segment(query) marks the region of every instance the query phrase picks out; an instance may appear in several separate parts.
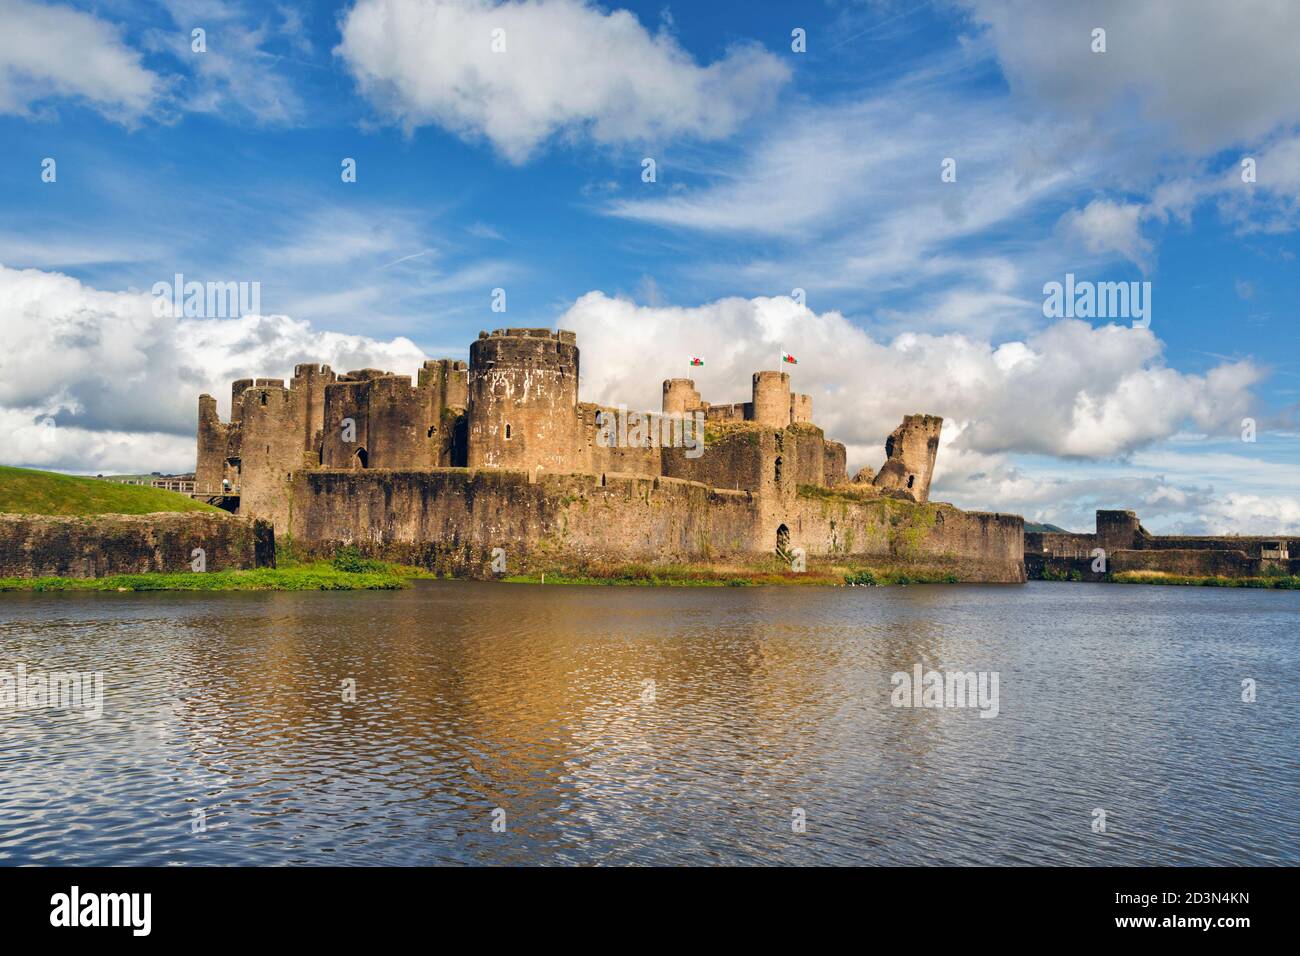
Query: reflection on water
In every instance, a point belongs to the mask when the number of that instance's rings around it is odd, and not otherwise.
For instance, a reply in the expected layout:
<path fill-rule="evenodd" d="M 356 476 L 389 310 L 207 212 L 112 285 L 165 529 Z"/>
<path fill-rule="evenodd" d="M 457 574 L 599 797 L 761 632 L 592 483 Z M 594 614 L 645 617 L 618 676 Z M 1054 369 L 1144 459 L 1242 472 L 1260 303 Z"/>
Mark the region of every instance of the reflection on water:
<path fill-rule="evenodd" d="M 1297 864 L 1297 593 L 1036 583 L 1023 587 L 942 586 L 883 589 L 666 589 L 541 587 L 426 581 L 403 593 L 0 595 L 0 666 L 106 672 L 105 716 L 91 723 L 46 710 L 0 710 L 0 863 L 141 864 L 726 863 Z M 1000 715 L 890 707 L 890 673 L 925 666 L 1000 673 Z M 1241 678 L 1258 680 L 1258 701 L 1241 702 Z M 1107 833 L 1090 831 L 1095 807 L 1107 810 Z M 492 832 L 492 810 L 505 810 L 506 833 Z M 794 809 L 806 812 L 807 832 L 791 832 Z M 357 702 L 343 702 L 340 686 L 354 678 Z"/>

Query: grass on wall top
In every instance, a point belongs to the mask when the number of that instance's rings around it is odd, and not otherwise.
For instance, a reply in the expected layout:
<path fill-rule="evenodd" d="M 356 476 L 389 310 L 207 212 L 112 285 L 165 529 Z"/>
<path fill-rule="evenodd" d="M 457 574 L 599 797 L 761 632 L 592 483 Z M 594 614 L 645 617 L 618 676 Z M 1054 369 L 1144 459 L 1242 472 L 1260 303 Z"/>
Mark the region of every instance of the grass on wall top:
<path fill-rule="evenodd" d="M 119 484 L 98 479 L 4 466 L 0 466 L 0 513 L 63 515 L 142 514 L 157 512 L 187 512 L 194 511 L 221 512 L 218 508 L 175 492 L 143 486 Z"/>

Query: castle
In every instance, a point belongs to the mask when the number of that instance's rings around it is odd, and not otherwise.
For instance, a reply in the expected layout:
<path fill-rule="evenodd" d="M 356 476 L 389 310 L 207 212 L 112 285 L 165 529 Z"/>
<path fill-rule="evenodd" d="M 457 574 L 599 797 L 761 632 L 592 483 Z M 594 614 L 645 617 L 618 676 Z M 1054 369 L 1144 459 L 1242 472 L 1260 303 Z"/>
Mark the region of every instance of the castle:
<path fill-rule="evenodd" d="M 478 565 L 498 546 L 522 558 L 544 554 L 688 560 L 721 554 L 789 554 L 895 555 L 900 546 L 975 568 L 968 573 L 986 580 L 1023 580 L 1020 518 L 975 514 L 927 504 L 943 419 L 909 415 L 888 439 L 883 467 L 847 478 L 845 448 L 812 423 L 812 397 L 791 392 L 789 375 L 778 371 L 754 372 L 749 401 L 719 405 L 704 401 L 691 379 L 665 380 L 660 412 L 640 413 L 579 401 L 579 350 L 574 332 L 515 328 L 480 333 L 469 349 L 469 361 L 426 360 L 416 379 L 371 369 L 336 374 L 328 366 L 298 365 L 292 380 L 244 379 L 233 383 L 230 423 L 221 422 L 213 396 L 200 396 L 195 490 L 236 513 L 272 521 L 277 532 L 307 546 L 350 543 L 432 565 L 462 568 Z"/>
<path fill-rule="evenodd" d="M 1127 571 L 1150 571 L 1176 575 L 1238 578 L 1300 573 L 1300 557 L 1284 536 L 1212 536 L 1152 535 L 1132 510 L 1097 510 L 1094 533 L 1048 532 L 1027 532 L 1025 536 L 1025 562 L 1028 577 L 1035 579 L 1068 577 L 1080 580 L 1104 580 L 1108 574 Z"/>

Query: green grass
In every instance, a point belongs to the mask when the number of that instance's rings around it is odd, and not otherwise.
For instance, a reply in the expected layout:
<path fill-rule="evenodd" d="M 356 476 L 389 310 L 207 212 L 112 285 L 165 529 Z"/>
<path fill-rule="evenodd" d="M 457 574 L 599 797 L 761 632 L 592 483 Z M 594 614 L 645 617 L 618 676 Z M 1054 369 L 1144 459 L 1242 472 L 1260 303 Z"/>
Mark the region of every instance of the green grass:
<path fill-rule="evenodd" d="M 859 586 L 881 586 L 919 584 L 958 583 L 958 576 L 952 571 L 922 568 L 907 570 L 890 569 L 886 570 L 863 569 L 844 576 L 844 584 Z"/>
<path fill-rule="evenodd" d="M 158 512 L 222 511 L 220 509 L 178 493 L 150 487 L 120 484 L 102 480 L 6 466 L 0 466 L 0 513 L 59 515 L 138 514 Z"/>
<path fill-rule="evenodd" d="M 952 569 L 935 564 L 889 564 L 871 568 L 847 567 L 819 558 L 811 560 L 806 571 L 794 573 L 787 564 L 773 557 L 768 558 L 683 564 L 615 563 L 588 561 L 576 565 L 551 568 L 506 576 L 502 580 L 511 583 L 570 585 L 601 585 L 691 587 L 797 586 L 894 585 L 940 583 L 957 583 L 959 577 Z"/>
<path fill-rule="evenodd" d="M 1111 574 L 1110 580 L 1117 583 L 1189 586 L 1253 588 L 1270 589 L 1300 589 L 1300 576 L 1290 575 L 1275 575 L 1257 577 L 1192 576 L 1152 571 L 1124 571 Z"/>
<path fill-rule="evenodd" d="M 250 570 L 197 573 L 155 573 L 111 576 L 100 578 L 0 578 L 0 591 L 265 591 L 397 590 L 406 586 L 407 575 L 396 565 L 383 565 L 383 570 L 355 572 L 340 570 L 333 562 L 320 561 L 281 568 L 262 568 Z"/>

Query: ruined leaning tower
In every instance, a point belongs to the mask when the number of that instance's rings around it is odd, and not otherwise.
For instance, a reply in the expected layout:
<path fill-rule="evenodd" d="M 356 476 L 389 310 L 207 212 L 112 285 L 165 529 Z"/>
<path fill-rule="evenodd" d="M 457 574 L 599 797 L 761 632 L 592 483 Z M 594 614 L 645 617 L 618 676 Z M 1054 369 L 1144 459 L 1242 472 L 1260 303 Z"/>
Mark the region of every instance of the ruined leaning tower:
<path fill-rule="evenodd" d="M 558 472 L 574 470 L 577 466 L 579 352 L 574 332 L 520 328 L 483 332 L 471 345 L 468 375 L 468 466 Z"/>
<path fill-rule="evenodd" d="M 886 441 L 887 460 L 872 481 L 874 485 L 885 490 L 900 492 L 918 502 L 927 502 L 943 423 L 942 417 L 927 415 L 907 415 Z"/>

